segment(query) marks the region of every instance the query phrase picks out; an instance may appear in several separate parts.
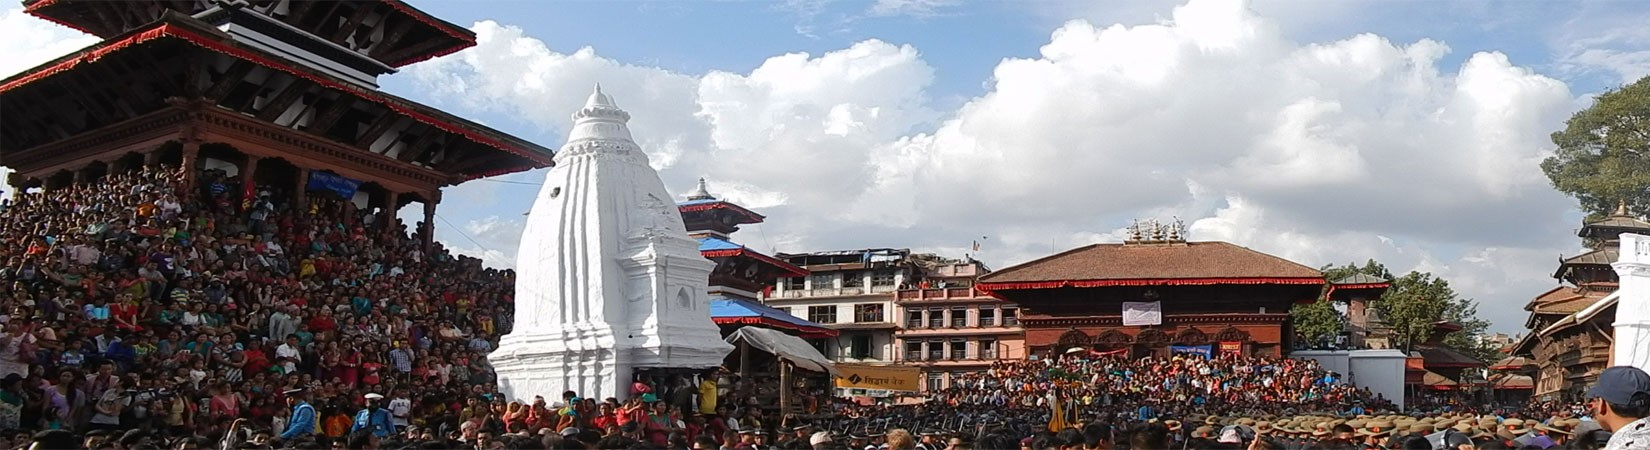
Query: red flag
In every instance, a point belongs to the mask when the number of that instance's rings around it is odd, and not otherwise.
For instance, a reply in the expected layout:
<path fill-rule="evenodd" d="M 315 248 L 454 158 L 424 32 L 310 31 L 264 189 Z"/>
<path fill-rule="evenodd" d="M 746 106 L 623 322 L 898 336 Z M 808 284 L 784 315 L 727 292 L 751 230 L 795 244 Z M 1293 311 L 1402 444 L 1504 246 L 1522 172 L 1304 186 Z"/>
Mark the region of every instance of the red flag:
<path fill-rule="evenodd" d="M 243 211 L 250 210 L 256 198 L 256 188 L 254 180 L 250 177 L 245 177 L 242 201 L 242 207 Z"/>

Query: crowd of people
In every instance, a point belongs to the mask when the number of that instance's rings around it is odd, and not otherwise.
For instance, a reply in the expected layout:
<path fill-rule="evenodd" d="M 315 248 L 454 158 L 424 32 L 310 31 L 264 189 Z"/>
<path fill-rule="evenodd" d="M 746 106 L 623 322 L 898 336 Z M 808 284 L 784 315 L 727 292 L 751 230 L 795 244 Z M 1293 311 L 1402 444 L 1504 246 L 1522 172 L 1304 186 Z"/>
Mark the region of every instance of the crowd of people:
<path fill-rule="evenodd" d="M 1255 414 L 1281 414 L 1284 410 L 1359 413 L 1393 409 L 1391 401 L 1344 382 L 1339 375 L 1323 369 L 1315 360 L 1224 355 L 1209 358 L 1196 354 L 1183 354 L 1165 358 L 1129 358 L 1118 355 L 1070 354 L 1036 360 L 995 362 L 987 371 L 963 376 L 936 396 L 937 401 L 958 404 L 1039 408 L 1059 399 L 1069 403 L 1066 411 L 1123 411 L 1142 421 L 1162 415 L 1175 416 L 1197 411 L 1218 414 L 1241 412 Z"/>
<path fill-rule="evenodd" d="M 302 203 L 290 192 L 267 186 L 245 187 L 244 181 L 219 170 L 198 171 L 195 189 L 186 188 L 180 168 L 146 167 L 59 189 L 18 194 L 0 212 L 0 299 L 0 430 L 152 430 L 148 435 L 178 438 L 222 435 L 232 426 L 280 433 L 291 419 L 284 393 L 300 387 L 311 391 L 321 436 L 343 438 L 368 392 L 383 395 L 397 427 L 454 422 L 477 401 L 496 394 L 485 356 L 511 323 L 512 272 L 484 268 L 478 259 L 453 256 L 436 244 L 427 251 L 419 234 L 380 211 L 368 211 L 327 192 L 310 192 Z"/>
<path fill-rule="evenodd" d="M 1499 445 L 1583 448 L 1601 442 L 1575 410 L 1555 407 L 1547 417 L 1492 416 L 1463 411 L 1417 416 L 1399 415 L 1387 400 L 1353 386 L 1309 360 L 1184 355 L 1136 359 L 1083 353 L 1036 360 L 998 362 L 985 372 L 963 376 L 918 405 L 864 405 L 842 399 L 812 406 L 809 417 L 793 416 L 736 394 L 765 388 L 711 373 L 639 380 L 626 398 L 586 398 L 570 391 L 559 398 L 512 402 L 500 395 L 485 356 L 509 330 L 514 273 L 484 268 L 477 259 L 452 255 L 382 210 L 365 208 L 326 192 L 293 193 L 271 186 L 252 186 L 222 171 L 143 167 L 82 184 L 20 195 L 0 209 L 0 447 L 97 450 L 334 448 L 862 450 L 1269 448 L 1411 448 L 1410 435 L 1489 448 Z"/>

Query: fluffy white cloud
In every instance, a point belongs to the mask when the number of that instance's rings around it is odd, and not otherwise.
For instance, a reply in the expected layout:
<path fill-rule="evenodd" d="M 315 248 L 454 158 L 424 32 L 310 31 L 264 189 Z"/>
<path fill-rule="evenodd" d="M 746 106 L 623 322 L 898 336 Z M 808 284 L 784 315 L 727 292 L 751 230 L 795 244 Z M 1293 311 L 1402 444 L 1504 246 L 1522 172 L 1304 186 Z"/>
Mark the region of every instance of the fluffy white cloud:
<path fill-rule="evenodd" d="M 46 62 L 97 42 L 98 38 L 59 25 L 35 18 L 23 12 L 22 8 L 13 6 L 0 12 L 0 55 L 5 55 L 0 60 L 0 77 L 8 76 Z"/>
<path fill-rule="evenodd" d="M 1489 305 L 1485 313 L 1509 330 L 1522 321 L 1515 306 L 1550 284 L 1551 255 L 1572 249 L 1570 201 L 1548 189 L 1536 163 L 1549 152 L 1545 136 L 1567 116 L 1575 99 L 1564 84 L 1489 52 L 1471 55 L 1458 67 L 1439 67 L 1450 47 L 1432 39 L 1400 44 L 1370 33 L 1327 42 L 1297 43 L 1239 2 L 1195 0 L 1153 24 L 1104 26 L 1073 20 L 1055 30 L 1036 58 L 1006 59 L 997 66 L 990 91 L 949 112 L 932 111 L 925 91 L 935 73 L 914 48 L 872 40 L 821 55 L 791 54 L 772 57 L 748 73 L 713 72 L 696 76 L 619 63 L 585 48 L 562 54 L 511 26 L 478 22 L 479 47 L 410 70 L 440 98 L 526 118 L 541 127 L 561 130 L 590 85 L 600 80 L 635 117 L 633 128 L 673 190 L 686 191 L 702 175 L 718 190 L 761 204 L 772 219 L 762 238 L 787 243 L 787 251 L 888 245 L 958 253 L 988 235 L 981 257 L 1000 267 L 1081 244 L 1119 239 L 1118 229 L 1135 217 L 1184 218 L 1197 239 L 1228 240 L 1314 265 L 1379 258 L 1399 270 L 1426 268 L 1455 278 L 1463 291 Z M 504 200 L 520 210 L 530 199 Z"/>
<path fill-rule="evenodd" d="M 1451 49 L 1439 41 L 1394 42 L 1372 33 L 1319 42 L 1297 43 L 1239 1 L 1195 0 L 1168 13 L 1138 14 L 1115 25 L 1078 20 L 1057 27 L 1036 57 L 1005 59 L 996 66 L 988 91 L 953 110 L 938 111 L 927 90 L 936 73 L 916 48 L 871 39 L 824 54 L 775 55 L 747 72 L 681 73 L 604 58 L 593 48 L 558 50 L 514 27 L 487 20 L 476 24 L 478 47 L 409 68 L 420 98 L 505 127 L 528 122 L 544 142 L 564 133 L 574 112 L 597 81 L 633 114 L 632 128 L 673 191 L 686 192 L 702 176 L 716 193 L 762 210 L 771 223 L 747 228 L 737 239 L 764 250 L 796 251 L 894 246 L 959 255 L 980 240 L 980 257 L 998 268 L 1069 247 L 1122 238 L 1119 229 L 1135 218 L 1183 218 L 1195 239 L 1228 240 L 1312 265 L 1381 259 L 1397 270 L 1435 270 L 1487 305 L 1483 313 L 1509 331 L 1523 323 L 1519 304 L 1550 285 L 1553 256 L 1574 251 L 1572 202 L 1549 190 L 1535 163 L 1547 154 L 1547 134 L 1579 103 L 1565 85 L 1490 51 L 1468 56 L 1462 64 L 1440 65 Z M 525 213 L 542 171 L 455 187 L 446 194 L 437 234 L 451 249 L 509 267 Z M 13 8 L 0 15 L 0 68 L 18 71 L 91 42 L 90 38 L 23 16 Z M 936 5 L 933 1 L 889 2 L 890 11 Z M 414 206 L 400 215 L 411 224 L 423 216 Z"/>

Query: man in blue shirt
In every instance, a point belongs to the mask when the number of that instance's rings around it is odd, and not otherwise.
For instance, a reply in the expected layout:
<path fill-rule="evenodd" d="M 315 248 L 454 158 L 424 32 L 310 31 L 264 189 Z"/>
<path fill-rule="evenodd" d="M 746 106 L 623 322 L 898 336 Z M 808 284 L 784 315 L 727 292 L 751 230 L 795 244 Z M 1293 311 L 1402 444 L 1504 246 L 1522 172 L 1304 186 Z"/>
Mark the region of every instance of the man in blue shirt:
<path fill-rule="evenodd" d="M 297 438 L 312 437 L 317 431 L 318 418 L 315 408 L 304 399 L 307 393 L 303 388 L 284 391 L 288 405 L 293 407 L 286 430 L 279 436 L 281 440 L 286 441 Z"/>
<path fill-rule="evenodd" d="M 364 430 L 370 431 L 374 435 L 380 438 L 385 438 L 394 433 L 391 412 L 379 406 L 384 396 L 376 393 L 369 393 L 365 395 L 366 407 L 357 413 L 350 431 L 352 433 Z"/>

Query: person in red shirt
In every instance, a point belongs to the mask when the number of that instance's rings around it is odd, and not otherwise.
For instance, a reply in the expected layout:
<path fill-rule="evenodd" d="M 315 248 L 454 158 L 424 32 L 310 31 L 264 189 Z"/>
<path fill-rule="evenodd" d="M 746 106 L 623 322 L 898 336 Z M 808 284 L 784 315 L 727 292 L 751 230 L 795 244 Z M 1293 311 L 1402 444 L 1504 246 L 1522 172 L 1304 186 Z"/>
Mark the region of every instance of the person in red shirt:
<path fill-rule="evenodd" d="M 604 402 L 599 405 L 599 412 L 592 420 L 593 427 L 605 434 L 619 426 L 618 418 L 612 404 Z"/>

